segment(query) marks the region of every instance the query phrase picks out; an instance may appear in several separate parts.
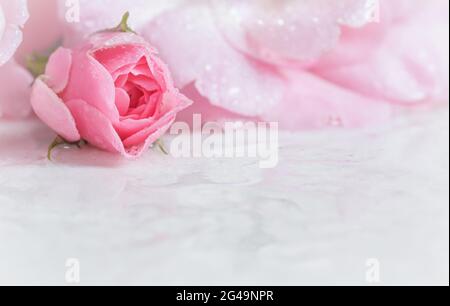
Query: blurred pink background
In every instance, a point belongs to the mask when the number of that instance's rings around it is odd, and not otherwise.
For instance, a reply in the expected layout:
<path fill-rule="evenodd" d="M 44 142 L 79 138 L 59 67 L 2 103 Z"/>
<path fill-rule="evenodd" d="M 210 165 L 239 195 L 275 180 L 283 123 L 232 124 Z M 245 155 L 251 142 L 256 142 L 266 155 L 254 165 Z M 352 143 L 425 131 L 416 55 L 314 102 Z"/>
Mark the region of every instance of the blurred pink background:
<path fill-rule="evenodd" d="M 24 28 L 24 40 L 18 52 L 17 56 L 21 61 L 27 55 L 35 51 L 39 52 L 46 50 L 60 39 L 62 39 L 62 29 L 63 24 L 58 17 L 58 9 L 57 4 L 58 0 L 31 0 L 29 2 L 30 18 Z"/>

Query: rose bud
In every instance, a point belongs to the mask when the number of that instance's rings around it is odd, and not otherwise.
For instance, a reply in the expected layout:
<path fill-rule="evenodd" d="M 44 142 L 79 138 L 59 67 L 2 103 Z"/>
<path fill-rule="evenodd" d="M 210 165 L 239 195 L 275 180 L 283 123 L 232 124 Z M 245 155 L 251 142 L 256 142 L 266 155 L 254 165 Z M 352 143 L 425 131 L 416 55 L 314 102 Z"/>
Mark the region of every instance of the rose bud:
<path fill-rule="evenodd" d="M 59 48 L 50 57 L 45 70 L 45 74 L 37 78 L 32 89 L 31 104 L 38 117 L 68 143 L 75 143 L 83 140 L 96 147 L 110 152 L 119 153 L 128 158 L 135 158 L 139 156 L 162 136 L 175 121 L 177 113 L 189 106 L 193 103 L 175 88 L 167 66 L 158 58 L 157 53 L 143 38 L 132 32 L 120 32 L 111 30 L 94 34 L 76 49 Z"/>

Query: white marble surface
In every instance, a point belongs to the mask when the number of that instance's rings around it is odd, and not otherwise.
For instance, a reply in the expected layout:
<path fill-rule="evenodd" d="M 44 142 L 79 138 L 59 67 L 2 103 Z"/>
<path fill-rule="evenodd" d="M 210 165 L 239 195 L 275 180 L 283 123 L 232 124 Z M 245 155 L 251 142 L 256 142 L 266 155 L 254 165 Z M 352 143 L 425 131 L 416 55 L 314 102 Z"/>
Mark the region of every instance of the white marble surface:
<path fill-rule="evenodd" d="M 108 154 L 89 149 L 62 149 L 55 151 L 54 163 L 45 160 L 46 147 L 53 135 L 37 122 L 17 123 L 3 121 L 0 125 L 0 284 L 65 284 L 66 258 L 79 258 L 82 284 L 214 285 L 235 285 L 366 284 L 366 262 L 369 257 L 379 259 L 381 284 L 449 284 L 449 116 L 446 108 L 430 113 L 404 117 L 383 128 L 367 131 L 282 133 L 280 164 L 276 169 L 260 170 L 255 160 L 223 160 L 175 159 L 150 151 L 143 159 L 136 162 L 124 162 Z"/>

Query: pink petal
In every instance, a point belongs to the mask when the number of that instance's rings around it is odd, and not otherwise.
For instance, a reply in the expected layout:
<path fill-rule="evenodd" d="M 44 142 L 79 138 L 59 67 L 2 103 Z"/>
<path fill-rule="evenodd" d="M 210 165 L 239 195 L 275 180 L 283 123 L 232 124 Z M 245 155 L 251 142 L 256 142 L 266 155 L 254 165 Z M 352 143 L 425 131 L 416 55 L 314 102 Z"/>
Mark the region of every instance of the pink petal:
<path fill-rule="evenodd" d="M 361 94 L 388 101 L 408 103 L 416 103 L 426 101 L 429 84 L 423 83 L 413 74 L 409 70 L 406 63 L 402 59 L 392 55 L 390 52 L 380 52 L 366 63 L 339 68 L 321 71 L 317 71 L 319 75 L 328 80 L 345 88 L 353 90 Z"/>
<path fill-rule="evenodd" d="M 25 24 L 29 17 L 27 6 L 27 0 L 0 0 L 0 7 L 3 12 L 4 17 L 5 15 L 6 22 L 10 24 L 14 24 L 21 27 Z"/>
<path fill-rule="evenodd" d="M 47 84 L 58 94 L 62 92 L 66 87 L 68 83 L 71 69 L 72 65 L 72 50 L 63 48 L 58 48 L 50 57 L 46 67 L 46 71 L 45 74 L 47 78 Z"/>
<path fill-rule="evenodd" d="M 173 123 L 173 120 L 169 120 L 164 127 L 163 125 L 156 131 L 151 128 L 149 128 L 127 139 L 127 144 L 132 147 L 128 147 L 124 155 L 126 158 L 135 159 L 139 157 L 154 143 L 164 135 L 164 134 L 170 127 Z M 144 140 L 143 144 L 140 140 Z M 149 133 L 150 131 L 150 135 L 146 135 Z"/>
<path fill-rule="evenodd" d="M 212 0 L 213 11 L 220 29 L 226 37 L 235 47 L 256 58 L 270 63 L 290 65 L 315 60 L 327 51 L 331 50 L 337 43 L 339 38 L 342 24 L 356 27 L 360 27 L 371 21 L 371 15 L 375 13 L 377 0 L 332 0 L 290 1 L 268 0 L 261 1 L 246 0 Z"/>
<path fill-rule="evenodd" d="M 30 98 L 31 86 L 33 79 L 29 72 L 19 65 L 14 61 L 10 61 L 0 68 L 0 94 L 0 118 L 22 118 L 27 116 L 31 113 Z"/>
<path fill-rule="evenodd" d="M 382 101 L 370 99 L 339 87 L 325 81 L 313 75 L 303 72 L 292 72 L 286 72 L 286 78 L 290 81 L 287 85 L 285 95 L 282 103 L 263 116 L 264 120 L 280 122 L 281 128 L 293 129 L 334 127 L 345 128 L 361 127 L 381 123 L 387 120 L 391 114 L 391 110 L 390 106 Z"/>
<path fill-rule="evenodd" d="M 167 93 L 162 97 L 162 105 L 160 111 L 163 115 L 150 125 L 146 128 L 142 128 L 133 135 L 125 139 L 124 142 L 125 147 L 135 146 L 145 141 L 147 144 L 146 138 L 151 137 L 149 138 L 154 139 L 154 135 L 155 133 L 159 135 L 155 140 L 164 134 L 175 120 L 177 114 L 191 105 L 193 102 L 177 92 Z M 151 144 L 154 140 L 150 142 Z"/>
<path fill-rule="evenodd" d="M 35 82 L 33 86 L 31 98 L 31 104 L 37 116 L 59 135 L 69 142 L 75 142 L 81 139 L 72 114 L 63 102 L 39 77 Z"/>
<path fill-rule="evenodd" d="M 322 77 L 341 86 L 348 88 L 362 94 L 392 102 L 413 104 L 433 100 L 448 100 L 449 65 L 448 54 L 448 39 L 449 35 L 448 18 L 448 1 L 433 1 L 417 4 L 419 9 L 414 9 L 413 3 L 405 4 L 400 8 L 406 13 L 398 12 L 399 6 L 387 7 L 395 10 L 391 12 L 391 19 L 395 18 L 395 22 L 386 27 L 382 24 L 372 25 L 369 29 L 345 35 L 335 51 L 326 58 L 317 64 L 313 71 Z M 385 36 L 375 39 L 373 34 L 377 31 Z M 346 60 L 345 55 L 353 56 L 353 61 Z M 378 43 L 367 43 L 371 38 Z M 400 2 L 392 1 L 392 4 Z"/>
<path fill-rule="evenodd" d="M 103 31 L 106 29 L 102 28 L 100 32 L 95 33 L 88 37 L 88 41 L 91 46 L 91 49 L 94 53 L 105 48 L 105 47 L 113 49 L 117 47 L 122 47 L 126 45 L 139 46 L 143 47 L 146 49 L 150 50 L 151 53 L 156 52 L 153 47 L 149 45 L 147 41 L 140 36 L 130 32 Z M 117 20 L 115 25 L 113 26 L 117 26 Z"/>
<path fill-rule="evenodd" d="M 125 139 L 131 136 L 155 123 L 155 119 L 151 118 L 146 118 L 144 119 L 124 119 L 114 125 L 115 128 L 117 132 L 122 139 Z"/>
<path fill-rule="evenodd" d="M 0 66 L 1 66 L 11 59 L 18 47 L 22 41 L 22 33 L 21 29 L 29 17 L 27 7 L 27 0 L 0 0 Z"/>
<path fill-rule="evenodd" d="M 144 142 L 152 144 L 154 140 L 149 142 L 145 140 L 148 137 L 154 138 L 152 134 L 157 133 L 160 137 L 165 133 L 170 125 L 169 123 L 173 123 L 177 114 L 191 105 L 193 102 L 177 92 L 167 93 L 162 97 L 162 105 L 160 111 L 162 113 L 161 117 L 155 119 L 151 118 L 146 119 L 134 120 L 130 119 L 120 122 L 116 127 L 123 138 L 125 138 L 124 143 L 125 147 L 135 146 Z"/>
<path fill-rule="evenodd" d="M 1 66 L 11 59 L 17 49 L 22 41 L 22 32 L 18 26 L 14 25 L 6 25 L 3 34 L 0 38 L 0 66 Z"/>
<path fill-rule="evenodd" d="M 128 76 L 130 75 L 126 74 L 123 74 L 118 76 L 117 75 L 115 82 L 116 87 L 122 88 L 123 87 L 124 87 L 128 80 Z"/>
<path fill-rule="evenodd" d="M 181 111 L 189 107 L 193 104 L 193 101 L 192 101 L 181 94 L 177 91 L 173 92 L 168 92 L 164 94 L 162 100 L 162 104 L 159 111 L 161 114 L 165 114 L 169 113 L 176 114 Z"/>
<path fill-rule="evenodd" d="M 150 75 L 151 73 L 151 72 L 147 64 L 148 63 L 143 63 L 145 64 L 140 64 L 132 68 L 130 72 L 134 75 L 136 76 L 145 75 Z"/>
<path fill-rule="evenodd" d="M 67 106 L 73 114 L 79 131 L 82 138 L 94 146 L 107 151 L 115 153 L 123 153 L 124 149 L 120 139 L 113 127 L 110 120 L 101 112 L 91 105 L 82 100 L 72 100 L 67 102 Z"/>
<path fill-rule="evenodd" d="M 148 78 L 150 77 L 141 75 L 142 76 L 136 76 L 132 75 L 127 79 L 130 81 L 147 91 L 150 92 L 158 90 L 159 88 L 158 84 L 153 80 L 152 80 Z"/>
<path fill-rule="evenodd" d="M 120 115 L 122 115 L 122 116 L 126 114 L 129 108 L 130 104 L 130 98 L 126 91 L 120 88 L 116 88 L 115 101 L 115 103 Z"/>
<path fill-rule="evenodd" d="M 192 123 L 194 113 L 195 114 L 201 114 L 203 122 L 217 122 L 220 124 L 227 122 L 233 121 L 254 121 L 258 119 L 253 117 L 245 117 L 236 113 L 232 113 L 224 108 L 212 105 L 209 100 L 205 97 L 200 95 L 194 85 L 195 84 L 191 84 L 184 88 L 182 93 L 192 99 L 195 103 L 191 106 L 185 110 L 180 112 L 177 116 L 177 121 L 185 122 L 191 125 Z"/>
<path fill-rule="evenodd" d="M 159 86 L 161 91 L 165 91 L 174 89 L 174 82 L 172 76 L 172 71 L 170 71 L 166 63 L 162 61 L 159 57 L 154 54 L 148 54 L 146 57 L 146 61 L 148 64 L 151 74 Z"/>
<path fill-rule="evenodd" d="M 218 31 L 208 7 L 196 2 L 172 11 L 162 14 L 146 27 L 144 35 L 151 43 L 155 44 L 160 52 L 161 58 L 171 67 L 173 78 L 180 89 L 193 81 L 201 94 L 209 98 L 212 104 L 219 106 L 238 113 L 252 115 L 261 114 L 278 104 L 282 96 L 283 88 L 283 83 L 279 75 L 270 68 L 251 60 L 232 48 Z"/>
<path fill-rule="evenodd" d="M 149 128 L 151 135 L 145 130 L 129 139 L 125 142 L 126 149 L 117 133 L 114 129 L 110 121 L 99 111 L 87 103 L 81 100 L 73 100 L 66 103 L 73 114 L 82 137 L 95 147 L 114 153 L 119 153 L 128 158 L 133 159 L 138 157 L 144 153 L 149 147 L 149 146 L 164 134 L 170 126 L 173 121 L 167 122 L 167 126 L 155 126 L 156 130 Z"/>
<path fill-rule="evenodd" d="M 127 45 L 122 45 L 111 48 L 106 48 L 98 50 L 93 53 L 93 57 L 97 60 L 108 70 L 110 74 L 114 73 L 118 69 L 128 65 L 134 65 L 143 57 L 146 52 L 145 48 L 141 46 Z"/>
<path fill-rule="evenodd" d="M 119 118 L 119 113 L 115 104 L 115 89 L 114 82 L 110 74 L 103 66 L 90 56 L 83 51 L 73 53 L 73 58 L 72 67 L 70 75 L 70 80 L 65 90 L 62 95 L 63 101 L 78 100 L 82 100 L 96 108 L 106 116 L 110 120 L 115 123 Z"/>
<path fill-rule="evenodd" d="M 175 116 L 171 116 L 173 117 L 168 117 L 163 120 L 159 121 L 157 125 L 152 125 L 145 129 L 140 131 L 132 136 L 131 136 L 123 141 L 125 147 L 130 148 L 139 148 L 133 153 L 128 153 L 134 155 L 139 155 L 145 147 L 147 148 L 156 141 L 164 135 L 173 123 L 175 120 Z"/>

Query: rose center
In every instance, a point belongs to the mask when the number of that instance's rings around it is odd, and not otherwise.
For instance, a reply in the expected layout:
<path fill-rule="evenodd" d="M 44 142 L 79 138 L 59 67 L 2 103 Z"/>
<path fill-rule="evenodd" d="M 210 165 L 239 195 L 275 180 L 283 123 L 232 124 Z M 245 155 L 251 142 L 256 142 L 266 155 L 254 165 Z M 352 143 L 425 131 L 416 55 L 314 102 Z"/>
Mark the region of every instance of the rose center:
<path fill-rule="evenodd" d="M 137 64 L 129 67 L 125 67 L 117 76 L 115 81 L 116 91 L 116 104 L 120 114 L 123 119 L 140 119 L 153 117 L 158 110 L 158 103 L 161 91 L 160 87 L 153 76 L 151 72 L 146 59 L 142 58 Z"/>

